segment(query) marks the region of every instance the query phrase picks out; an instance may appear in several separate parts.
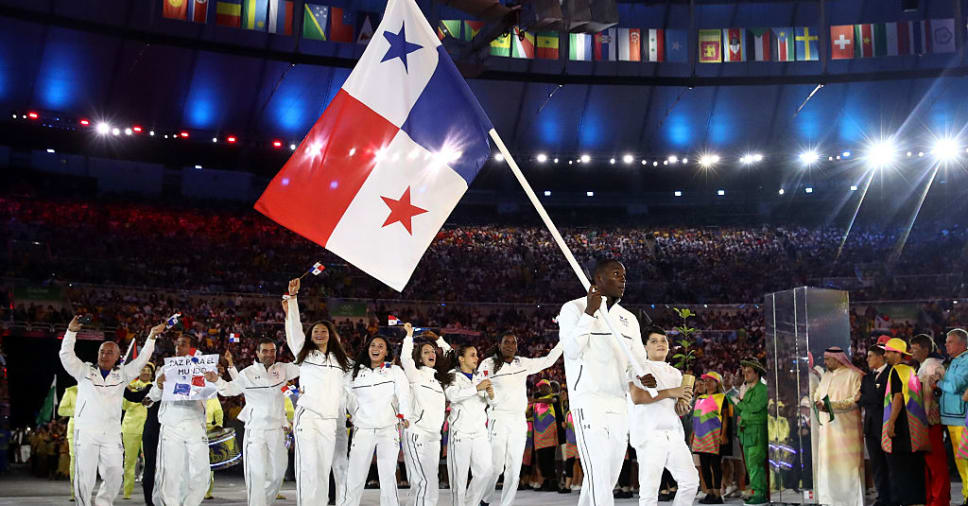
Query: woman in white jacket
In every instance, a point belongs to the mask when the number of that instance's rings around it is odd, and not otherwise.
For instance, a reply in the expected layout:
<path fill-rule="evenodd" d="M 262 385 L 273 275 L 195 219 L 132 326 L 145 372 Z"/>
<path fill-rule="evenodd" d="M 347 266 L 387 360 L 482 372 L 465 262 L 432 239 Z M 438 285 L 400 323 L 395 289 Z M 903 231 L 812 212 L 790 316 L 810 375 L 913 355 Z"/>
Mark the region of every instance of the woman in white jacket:
<path fill-rule="evenodd" d="M 331 467 L 334 460 L 334 451 L 338 429 L 345 430 L 345 417 L 343 409 L 344 376 L 349 367 L 349 361 L 342 347 L 334 325 L 327 321 L 316 322 L 309 326 L 309 331 L 304 334 L 297 302 L 300 281 L 296 278 L 289 283 L 289 299 L 282 302 L 286 312 L 286 331 L 287 343 L 300 369 L 300 393 L 294 417 L 295 451 L 295 472 L 297 480 L 297 505 L 316 504 L 328 494 Z"/>
<path fill-rule="evenodd" d="M 400 447 L 398 426 L 408 427 L 410 416 L 410 387 L 405 374 L 399 366 L 393 365 L 388 340 L 381 336 L 374 336 L 362 347 L 350 372 L 346 374 L 345 385 L 347 397 L 346 405 L 354 427 L 350 451 L 345 498 L 341 506 L 359 506 L 375 448 L 380 487 L 380 506 L 399 506 L 395 473 Z"/>
<path fill-rule="evenodd" d="M 437 504 L 439 493 L 438 467 L 440 455 L 441 431 L 445 416 L 446 399 L 441 379 L 446 374 L 444 369 L 438 367 L 438 355 L 435 347 L 439 346 L 446 354 L 451 348 L 443 339 L 428 331 L 421 336 L 436 340 L 422 342 L 418 347 L 414 347 L 413 326 L 407 322 L 404 326 L 407 334 L 403 342 L 400 360 L 412 390 L 412 423 L 404 434 L 404 456 L 407 463 L 411 486 L 408 503 L 412 506 L 433 506 Z"/>
<path fill-rule="evenodd" d="M 483 498 L 492 468 L 492 453 L 487 430 L 486 397 L 494 398 L 494 391 L 489 379 L 485 378 L 483 373 L 475 373 L 479 361 L 476 349 L 472 346 L 461 345 L 451 353 L 458 367 L 450 371 L 445 381 L 445 395 L 451 403 L 451 411 L 448 418 L 449 432 L 447 463 L 454 506 L 478 506 Z M 473 473 L 473 480 L 468 488 L 468 470 Z"/>

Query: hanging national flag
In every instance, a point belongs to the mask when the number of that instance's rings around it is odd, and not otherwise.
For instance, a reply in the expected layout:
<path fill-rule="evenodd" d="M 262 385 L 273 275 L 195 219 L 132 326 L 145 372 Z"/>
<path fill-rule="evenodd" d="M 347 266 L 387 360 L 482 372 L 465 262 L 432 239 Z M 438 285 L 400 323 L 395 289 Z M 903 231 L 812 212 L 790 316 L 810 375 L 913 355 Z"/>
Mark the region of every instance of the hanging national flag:
<path fill-rule="evenodd" d="M 514 26 L 511 37 L 512 47 L 511 55 L 513 58 L 526 59 L 534 59 L 535 53 L 535 47 L 534 34 L 520 30 L 518 26 Z"/>
<path fill-rule="evenodd" d="M 782 27 L 780 28 L 773 28 L 772 31 L 776 39 L 777 45 L 777 56 L 776 61 L 784 62 L 795 61 L 794 31 L 792 27 Z"/>
<path fill-rule="evenodd" d="M 819 37 L 814 33 L 812 33 L 810 27 L 796 27 L 795 32 L 796 56 L 796 61 L 814 61 L 819 59 L 818 43 Z"/>
<path fill-rule="evenodd" d="M 310 271 L 314 276 L 317 276 L 325 270 L 325 266 L 321 263 L 320 262 L 316 262 L 313 266 Z"/>
<path fill-rule="evenodd" d="M 379 22 L 379 14 L 370 12 L 359 12 L 357 15 L 356 43 L 364 45 L 369 43 L 373 36 L 375 27 Z"/>
<path fill-rule="evenodd" d="M 490 42 L 490 55 L 497 56 L 510 57 L 511 53 L 511 34 L 503 34 L 500 35 Z"/>
<path fill-rule="evenodd" d="M 480 31 L 484 27 L 485 23 L 482 21 L 473 21 L 465 20 L 463 24 L 463 40 L 467 41 L 471 41 Z"/>
<path fill-rule="evenodd" d="M 228 339 L 229 343 L 238 343 L 240 342 L 240 338 L 239 334 L 235 333 L 229 333 Z"/>
<path fill-rule="evenodd" d="M 39 410 L 35 420 L 35 425 L 41 425 L 49 423 L 53 418 L 56 411 L 57 403 L 57 392 L 56 383 L 57 378 L 55 373 L 52 383 L 44 400 Z"/>
<path fill-rule="evenodd" d="M 912 23 L 908 21 L 893 23 L 886 23 L 885 27 L 886 49 L 886 54 L 890 56 L 909 55 L 913 54 L 913 30 Z"/>
<path fill-rule="evenodd" d="M 216 25 L 237 28 L 241 27 L 241 22 L 242 0 L 216 0 Z"/>
<path fill-rule="evenodd" d="M 689 57 L 688 38 L 686 30 L 670 29 L 665 29 L 665 41 L 666 61 L 673 62 L 683 63 L 687 62 Z"/>
<path fill-rule="evenodd" d="M 646 43 L 647 61 L 652 62 L 661 62 L 665 61 L 665 51 L 664 47 L 665 41 L 664 29 L 648 29 L 647 32 Z"/>
<path fill-rule="evenodd" d="M 327 37 L 326 31 L 328 26 L 329 7 L 325 5 L 320 5 L 307 3 L 304 4 L 303 23 L 303 37 L 308 39 L 326 41 Z"/>
<path fill-rule="evenodd" d="M 872 25 L 868 24 L 858 24 L 854 26 L 854 58 L 869 58 L 873 56 L 873 42 Z"/>
<path fill-rule="evenodd" d="M 243 0 L 242 17 L 242 28 L 250 30 L 265 31 L 266 29 L 268 10 L 268 0 Z"/>
<path fill-rule="evenodd" d="M 329 41 L 334 42 L 351 43 L 355 42 L 354 32 L 356 21 L 355 12 L 349 9 L 338 7 L 330 7 L 330 24 Z"/>
<path fill-rule="evenodd" d="M 618 60 L 636 62 L 641 61 L 641 30 L 638 28 L 617 28 L 617 38 Z"/>
<path fill-rule="evenodd" d="M 617 51 L 616 28 L 610 28 L 610 29 L 597 33 L 593 35 L 593 51 L 595 61 L 617 61 Z"/>
<path fill-rule="evenodd" d="M 936 19 L 926 20 L 919 22 L 922 26 L 921 32 L 923 53 L 950 53 L 956 51 L 954 27 L 954 19 L 948 18 L 946 19 Z"/>
<path fill-rule="evenodd" d="M 718 63 L 722 62 L 721 32 L 717 29 L 701 29 L 699 32 L 699 63 Z"/>
<path fill-rule="evenodd" d="M 414 0 L 390 0 L 375 36 L 330 104 L 257 202 L 255 208 L 276 222 L 322 246 L 396 290 L 403 290 L 421 257 L 492 152 L 487 138 L 493 127 Z"/>
<path fill-rule="evenodd" d="M 400 323 L 399 319 L 395 316 L 391 315 L 388 315 L 388 326 L 395 326 L 399 324 Z"/>
<path fill-rule="evenodd" d="M 887 42 L 886 27 L 887 23 L 875 23 L 871 25 L 872 41 L 872 53 L 874 57 L 881 57 L 887 55 Z"/>
<path fill-rule="evenodd" d="M 723 53 L 725 62 L 746 62 L 746 51 L 745 30 L 742 28 L 729 28 L 723 30 Z"/>
<path fill-rule="evenodd" d="M 269 33 L 273 33 L 291 36 L 294 19 L 294 5 L 292 0 L 269 0 L 268 29 Z"/>
<path fill-rule="evenodd" d="M 170 19 L 185 20 L 187 13 L 187 2 L 190 0 L 162 0 L 163 4 L 163 17 Z"/>
<path fill-rule="evenodd" d="M 559 32 L 540 32 L 536 34 L 536 57 L 540 59 L 548 59 L 555 60 L 559 59 Z"/>
<path fill-rule="evenodd" d="M 189 0 L 188 9 L 188 20 L 197 23 L 206 23 L 207 21 L 208 0 Z"/>
<path fill-rule="evenodd" d="M 753 57 L 753 61 L 771 61 L 772 48 L 771 33 L 770 28 L 752 28 L 748 30 L 749 36 L 749 50 Z"/>
<path fill-rule="evenodd" d="M 438 38 L 442 40 L 447 37 L 457 39 L 461 39 L 461 34 L 462 20 L 439 20 L 438 23 L 437 30 Z"/>
<path fill-rule="evenodd" d="M 830 27 L 831 58 L 835 60 L 854 58 L 855 52 L 855 25 L 834 25 Z"/>
<path fill-rule="evenodd" d="M 571 33 L 569 36 L 569 60 L 574 61 L 592 61 L 592 38 L 590 34 L 580 33 Z"/>

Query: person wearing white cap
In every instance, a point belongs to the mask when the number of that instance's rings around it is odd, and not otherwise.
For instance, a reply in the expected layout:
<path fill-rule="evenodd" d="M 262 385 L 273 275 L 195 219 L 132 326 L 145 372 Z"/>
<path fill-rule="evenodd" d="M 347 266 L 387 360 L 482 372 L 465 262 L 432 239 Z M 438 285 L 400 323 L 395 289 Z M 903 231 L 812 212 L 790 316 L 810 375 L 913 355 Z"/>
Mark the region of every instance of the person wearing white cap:
<path fill-rule="evenodd" d="M 830 347 L 823 353 L 826 370 L 813 396 L 813 401 L 819 413 L 817 468 L 815 482 L 818 503 L 831 505 L 864 506 L 863 455 L 863 442 L 860 411 L 858 405 L 863 374 L 857 367 L 853 365 L 840 347 Z"/>
<path fill-rule="evenodd" d="M 76 315 L 69 324 L 61 344 L 59 358 L 66 372 L 78 380 L 77 397 L 74 412 L 74 447 L 75 475 L 73 483 L 75 499 L 79 505 L 96 504 L 100 506 L 112 504 L 119 492 L 123 481 L 122 408 L 123 394 L 130 381 L 139 377 L 141 370 L 151 357 L 155 344 L 155 338 L 165 330 L 165 323 L 152 327 L 141 353 L 137 358 L 122 366 L 117 365 L 120 355 L 120 350 L 116 342 L 106 341 L 100 345 L 96 364 L 82 362 L 75 353 L 74 348 L 78 332 L 82 329 L 81 318 Z M 92 494 L 99 473 L 103 481 L 92 503 Z"/>

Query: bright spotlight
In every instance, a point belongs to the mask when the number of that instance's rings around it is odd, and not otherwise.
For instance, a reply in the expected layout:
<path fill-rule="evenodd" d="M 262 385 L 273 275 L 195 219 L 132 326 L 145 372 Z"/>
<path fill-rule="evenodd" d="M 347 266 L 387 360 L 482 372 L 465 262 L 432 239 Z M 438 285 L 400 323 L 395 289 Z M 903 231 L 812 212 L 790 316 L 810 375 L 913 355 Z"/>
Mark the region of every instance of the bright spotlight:
<path fill-rule="evenodd" d="M 614 158 L 610 158 L 610 164 L 614 165 L 616 163 L 616 159 Z"/>
<path fill-rule="evenodd" d="M 551 196 L 551 191 L 546 191 L 548 190 L 544 191 L 544 196 L 549 197 Z"/>
<path fill-rule="evenodd" d="M 557 164 L 559 163 L 559 159 L 558 158 L 554 158 L 553 161 L 553 163 Z"/>
<path fill-rule="evenodd" d="M 133 134 L 133 130 L 130 128 L 125 128 L 124 133 L 126 134 L 124 135 L 130 136 Z"/>
<path fill-rule="evenodd" d="M 653 166 L 656 167 L 658 166 L 658 161 L 653 161 Z"/>
<path fill-rule="evenodd" d="M 217 137 L 213 137 L 212 140 L 213 143 L 217 143 L 218 141 Z"/>
<path fill-rule="evenodd" d="M 674 164 L 678 163 L 678 159 L 676 155 L 670 155 L 667 159 L 667 160 L 670 164 Z"/>
<path fill-rule="evenodd" d="M 53 154 L 57 152 L 52 148 L 47 148 L 46 151 L 49 154 Z"/>
<path fill-rule="evenodd" d="M 675 197 L 681 197 L 682 195 L 682 191 L 675 191 L 674 194 Z"/>
<path fill-rule="evenodd" d="M 149 136 L 155 136 L 155 132 L 152 130 L 150 131 L 149 132 Z"/>
<path fill-rule="evenodd" d="M 109 133 L 111 130 L 111 125 L 105 122 L 101 122 L 97 124 L 96 128 L 96 132 L 101 135 L 105 135 Z"/>
<path fill-rule="evenodd" d="M 112 135 L 116 136 L 120 135 L 121 132 L 119 128 L 112 128 L 111 131 Z"/>
<path fill-rule="evenodd" d="M 782 188 L 780 188 L 778 192 L 779 195 L 783 195 L 785 194 L 785 190 Z"/>
<path fill-rule="evenodd" d="M 504 157 L 503 154 L 499 153 L 498 153 L 494 155 L 494 160 L 499 162 L 503 162 L 504 161 Z"/>
<path fill-rule="evenodd" d="M 539 153 L 536 157 L 536 160 L 540 163 L 545 163 L 548 159 L 547 155 L 543 153 Z"/>
<path fill-rule="evenodd" d="M 851 156 L 851 152 L 849 151 L 844 151 L 842 154 L 842 155 L 844 158 L 848 158 Z"/>
<path fill-rule="evenodd" d="M 851 185 L 850 187 L 850 191 L 856 191 L 858 190 L 858 186 L 856 185 Z"/>
<path fill-rule="evenodd" d="M 683 158 L 682 163 L 687 164 L 688 164 L 688 158 Z"/>
<path fill-rule="evenodd" d="M 589 154 L 584 154 L 582 155 L 581 156 L 580 161 L 583 163 L 589 163 L 591 159 Z"/>
<path fill-rule="evenodd" d="M 874 168 L 883 168 L 893 163 L 897 152 L 890 142 L 886 141 L 879 141 L 869 147 L 866 154 L 866 160 L 869 167 Z"/>
<path fill-rule="evenodd" d="M 623 157 L 623 162 L 626 164 L 630 164 L 634 162 L 634 158 L 633 155 L 629 154 L 625 154 Z"/>
<path fill-rule="evenodd" d="M 809 194 L 813 193 L 813 189 L 812 187 L 808 187 L 806 188 L 805 189 L 805 193 Z"/>
<path fill-rule="evenodd" d="M 586 194 L 587 197 L 592 197 L 594 196 L 594 192 L 593 191 L 590 191 L 586 192 Z"/>
<path fill-rule="evenodd" d="M 807 166 L 812 165 L 819 160 L 819 155 L 816 151 L 810 150 L 812 151 L 807 151 L 800 154 L 799 158 L 802 163 Z"/>
<path fill-rule="evenodd" d="M 707 154 L 701 156 L 699 162 L 702 167 L 707 168 L 713 166 L 720 161 L 720 156 L 713 154 Z"/>
<path fill-rule="evenodd" d="M 956 140 L 949 138 L 946 138 L 937 140 L 935 143 L 931 153 L 938 161 L 945 162 L 952 161 L 958 157 L 960 150 Z"/>
<path fill-rule="evenodd" d="M 751 163 L 751 160 L 749 156 L 747 155 L 745 155 L 740 158 L 740 162 L 743 164 L 747 164 Z"/>
<path fill-rule="evenodd" d="M 755 163 L 761 162 L 763 159 L 763 155 L 759 153 L 756 153 L 752 155 L 751 154 L 752 160 Z"/>
<path fill-rule="evenodd" d="M 648 161 L 644 159 L 642 160 L 641 161 L 641 165 L 647 165 Z"/>
<path fill-rule="evenodd" d="M 297 147 L 296 144 L 290 144 L 290 146 L 289 146 L 291 151 L 294 151 L 296 148 Z"/>
<path fill-rule="evenodd" d="M 717 195 L 720 196 L 725 196 L 725 190 L 723 190 L 721 189 L 717 191 Z"/>

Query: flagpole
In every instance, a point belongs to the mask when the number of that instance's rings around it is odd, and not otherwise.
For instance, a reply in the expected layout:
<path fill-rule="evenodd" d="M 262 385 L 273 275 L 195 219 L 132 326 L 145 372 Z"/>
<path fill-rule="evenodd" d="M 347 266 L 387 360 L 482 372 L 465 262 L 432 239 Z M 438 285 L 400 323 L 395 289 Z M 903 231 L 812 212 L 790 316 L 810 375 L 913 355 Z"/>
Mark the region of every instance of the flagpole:
<path fill-rule="evenodd" d="M 132 338 L 127 349 L 123 359 L 121 363 L 126 364 L 127 362 L 133 346 L 136 339 L 136 336 L 132 336 Z"/>
<path fill-rule="evenodd" d="M 574 272 L 578 277 L 584 289 L 589 290 L 591 284 L 558 230 L 516 163 L 495 129 L 489 131 L 490 136 L 508 164 L 513 174 L 523 189 L 549 231 Z M 641 365 L 634 359 L 628 346 L 615 328 L 604 308 L 600 307 L 599 313 L 614 338 L 624 351 L 637 376 L 646 374 Z"/>

